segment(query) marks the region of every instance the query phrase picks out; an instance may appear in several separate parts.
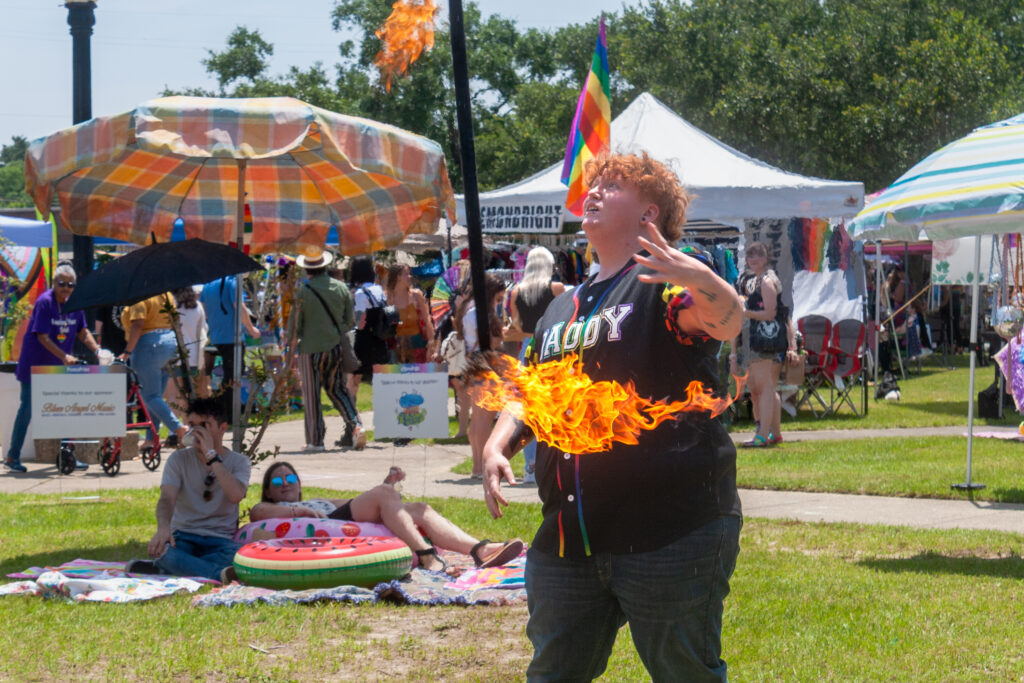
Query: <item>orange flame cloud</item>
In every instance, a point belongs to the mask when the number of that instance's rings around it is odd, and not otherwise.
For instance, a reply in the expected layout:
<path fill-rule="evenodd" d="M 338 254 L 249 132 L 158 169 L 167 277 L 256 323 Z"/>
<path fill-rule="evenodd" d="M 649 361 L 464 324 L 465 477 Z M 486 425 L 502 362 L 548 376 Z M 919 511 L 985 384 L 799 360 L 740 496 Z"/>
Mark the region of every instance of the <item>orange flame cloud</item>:
<path fill-rule="evenodd" d="M 389 93 L 394 77 L 405 75 L 408 71 L 410 65 L 419 58 L 424 50 L 430 50 L 434 44 L 434 31 L 433 18 L 437 10 L 434 0 L 397 0 L 392 6 L 392 12 L 384 24 L 374 33 L 382 42 L 382 47 L 375 57 L 373 63 L 379 71 Z"/>
<path fill-rule="evenodd" d="M 697 380 L 686 386 L 686 400 L 669 402 L 653 401 L 637 395 L 632 382 L 623 385 L 615 381 L 594 381 L 584 373 L 576 355 L 568 355 L 561 360 L 525 367 L 507 355 L 489 359 L 494 369 L 476 374 L 469 393 L 476 404 L 491 411 L 508 410 L 528 425 L 538 439 L 567 452 L 578 454 L 605 452 L 615 443 L 636 444 L 641 430 L 651 430 L 680 413 L 707 411 L 714 417 L 722 413 L 736 399 L 729 397 L 717 398 Z M 744 378 L 737 378 L 737 397 L 742 391 Z"/>

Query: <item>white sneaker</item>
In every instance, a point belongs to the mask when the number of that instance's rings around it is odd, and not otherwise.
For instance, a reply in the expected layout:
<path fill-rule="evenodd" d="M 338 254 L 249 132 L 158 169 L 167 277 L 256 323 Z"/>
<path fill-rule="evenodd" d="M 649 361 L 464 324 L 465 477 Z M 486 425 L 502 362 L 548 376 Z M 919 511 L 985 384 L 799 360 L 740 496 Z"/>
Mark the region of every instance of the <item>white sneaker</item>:
<path fill-rule="evenodd" d="M 303 452 L 311 453 L 314 452 L 323 452 L 326 450 L 324 445 L 307 444 L 303 449 Z"/>
<path fill-rule="evenodd" d="M 521 481 L 524 484 L 536 484 L 536 477 L 535 472 L 531 471 L 525 471 L 523 477 Z"/>
<path fill-rule="evenodd" d="M 358 451 L 365 448 L 367 441 L 367 437 L 366 430 L 360 426 L 355 428 L 353 435 L 353 449 Z"/>

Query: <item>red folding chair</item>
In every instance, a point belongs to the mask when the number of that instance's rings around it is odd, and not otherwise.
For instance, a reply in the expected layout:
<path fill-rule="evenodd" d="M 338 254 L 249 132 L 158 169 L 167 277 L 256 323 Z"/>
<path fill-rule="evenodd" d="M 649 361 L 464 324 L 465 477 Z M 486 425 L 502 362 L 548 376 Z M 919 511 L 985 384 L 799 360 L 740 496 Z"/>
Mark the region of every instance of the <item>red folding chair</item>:
<path fill-rule="evenodd" d="M 865 349 L 864 342 L 867 327 L 863 322 L 853 319 L 846 319 L 833 324 L 831 346 L 829 353 L 829 362 L 825 371 L 826 378 L 834 391 L 829 410 L 834 414 L 845 402 L 856 415 L 860 416 L 861 412 L 850 395 L 853 389 L 863 382 L 863 377 L 856 377 L 862 372 Z"/>
<path fill-rule="evenodd" d="M 805 355 L 805 378 L 795 407 L 798 412 L 805 403 L 818 418 L 828 414 L 830 406 L 818 392 L 823 386 L 827 386 L 826 369 L 829 362 L 829 353 L 832 331 L 832 321 L 822 315 L 808 315 L 798 320 L 797 325 L 803 339 Z M 817 402 L 822 409 L 820 415 L 812 400 Z"/>

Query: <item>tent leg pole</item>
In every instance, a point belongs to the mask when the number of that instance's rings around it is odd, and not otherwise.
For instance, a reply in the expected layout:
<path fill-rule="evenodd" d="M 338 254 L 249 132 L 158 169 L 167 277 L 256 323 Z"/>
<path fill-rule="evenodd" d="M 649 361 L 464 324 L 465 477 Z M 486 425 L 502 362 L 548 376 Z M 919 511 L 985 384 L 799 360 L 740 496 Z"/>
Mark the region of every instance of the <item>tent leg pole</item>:
<path fill-rule="evenodd" d="M 981 235 L 975 235 L 975 244 L 974 276 L 972 284 L 972 298 L 970 344 L 970 370 L 968 408 L 967 450 L 966 467 L 966 481 L 958 484 L 952 484 L 951 489 L 972 491 L 985 488 L 984 484 L 972 482 L 973 420 L 974 422 L 975 382 L 975 373 L 978 351 L 978 318 L 980 287 L 978 274 L 980 269 Z"/>
<path fill-rule="evenodd" d="M 881 318 L 880 310 L 881 300 L 881 240 L 875 242 L 875 251 L 876 255 L 875 264 L 875 285 L 874 289 L 875 297 L 874 307 L 875 311 L 874 357 L 874 382 L 876 386 L 879 380 L 879 341 L 881 330 L 880 322 Z"/>
<path fill-rule="evenodd" d="M 232 401 L 231 414 L 233 431 L 232 440 L 232 450 L 238 453 L 242 452 L 243 435 L 244 431 L 241 422 L 241 386 L 243 343 L 240 338 L 243 295 L 242 283 L 240 276 L 236 282 L 236 293 L 234 323 L 234 342 L 232 350 L 235 376 L 232 383 L 231 392 Z M 238 160 L 238 185 L 236 201 L 236 236 L 238 249 L 244 251 L 244 216 L 246 160 Z"/>
<path fill-rule="evenodd" d="M 900 372 L 901 379 L 906 380 L 906 372 L 903 364 L 898 341 L 898 338 L 894 321 L 890 320 L 891 338 L 893 342 L 893 351 L 897 357 L 898 364 Z"/>

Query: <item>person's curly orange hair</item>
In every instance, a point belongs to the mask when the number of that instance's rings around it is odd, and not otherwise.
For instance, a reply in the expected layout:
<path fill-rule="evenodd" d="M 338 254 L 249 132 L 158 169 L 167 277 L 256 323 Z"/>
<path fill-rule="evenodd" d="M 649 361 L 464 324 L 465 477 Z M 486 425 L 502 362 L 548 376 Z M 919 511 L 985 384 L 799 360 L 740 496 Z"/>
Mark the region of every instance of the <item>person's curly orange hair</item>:
<path fill-rule="evenodd" d="M 631 184 L 637 188 L 644 199 L 658 205 L 659 213 L 656 222 L 662 234 L 669 243 L 677 241 L 682 235 L 682 226 L 686 220 L 686 210 L 692 198 L 681 185 L 675 173 L 666 165 L 643 152 L 640 156 L 632 154 L 611 154 L 603 153 L 587 162 L 584 173 L 585 182 L 591 187 L 598 177 L 607 176 L 618 178 Z"/>

